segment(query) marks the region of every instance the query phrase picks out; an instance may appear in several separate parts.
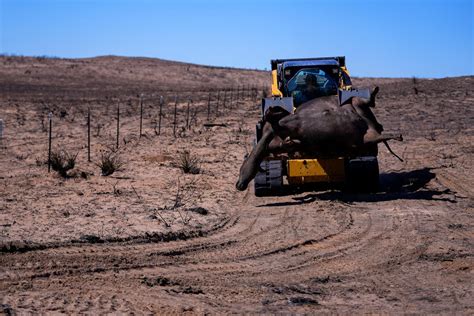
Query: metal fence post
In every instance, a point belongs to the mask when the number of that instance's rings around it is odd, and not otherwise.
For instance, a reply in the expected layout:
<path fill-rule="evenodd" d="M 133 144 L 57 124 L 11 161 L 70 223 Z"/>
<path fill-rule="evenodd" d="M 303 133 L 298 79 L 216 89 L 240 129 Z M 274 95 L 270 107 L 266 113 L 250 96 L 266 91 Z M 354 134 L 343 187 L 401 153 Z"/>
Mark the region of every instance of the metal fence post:
<path fill-rule="evenodd" d="M 162 113 L 162 109 L 164 101 L 164 100 L 163 96 L 160 96 L 160 103 L 159 114 L 158 131 L 158 135 L 160 135 L 161 131 L 161 127 Z"/>
<path fill-rule="evenodd" d="M 52 141 L 52 113 L 51 111 L 48 115 L 49 127 L 48 147 L 48 173 L 50 172 L 51 166 L 51 159 Z"/>
<path fill-rule="evenodd" d="M 90 105 L 88 108 L 87 125 L 87 129 L 88 147 L 88 162 L 91 162 L 91 139 L 90 128 L 91 118 Z"/>
<path fill-rule="evenodd" d="M 116 122 L 117 120 L 116 133 L 116 149 L 120 148 L 119 147 L 119 142 L 120 124 L 120 105 L 118 102 L 117 107 L 117 115 Z"/>
<path fill-rule="evenodd" d="M 4 123 L 2 119 L 0 119 L 0 148 L 3 148 L 3 135 L 4 127 Z"/>
<path fill-rule="evenodd" d="M 226 108 L 227 94 L 227 89 L 224 89 L 224 94 L 223 105 L 222 109 L 223 107 L 223 111 L 224 113 Z"/>
<path fill-rule="evenodd" d="M 186 113 L 186 129 L 189 129 L 190 127 L 190 107 L 191 99 L 188 99 Z"/>
<path fill-rule="evenodd" d="M 139 138 L 141 138 L 142 134 L 143 118 L 143 94 L 141 94 L 140 97 L 140 119 L 139 134 Z"/>
<path fill-rule="evenodd" d="M 211 92 L 209 92 L 208 100 L 207 111 L 207 119 L 209 122 L 210 118 L 210 113 L 211 97 Z"/>
<path fill-rule="evenodd" d="M 175 98 L 174 115 L 173 132 L 174 137 L 176 137 L 176 133 L 177 117 L 177 108 L 178 100 L 178 96 L 177 94 Z"/>
<path fill-rule="evenodd" d="M 216 117 L 218 117 L 219 111 L 220 94 L 220 89 L 218 92 L 217 98 L 216 109 Z"/>

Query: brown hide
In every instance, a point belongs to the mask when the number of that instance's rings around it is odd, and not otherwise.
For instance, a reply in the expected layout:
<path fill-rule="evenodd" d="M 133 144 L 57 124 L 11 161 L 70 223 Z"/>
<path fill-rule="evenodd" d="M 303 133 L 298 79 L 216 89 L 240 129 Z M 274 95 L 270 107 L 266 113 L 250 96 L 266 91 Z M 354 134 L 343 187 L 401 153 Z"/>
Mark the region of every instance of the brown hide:
<path fill-rule="evenodd" d="M 236 187 L 240 190 L 245 190 L 248 184 L 255 176 L 263 159 L 271 152 L 292 152 L 296 151 L 317 157 L 334 157 L 351 155 L 382 141 L 387 145 L 386 141 L 391 139 L 402 140 L 401 135 L 393 135 L 385 136 L 381 134 L 383 127 L 376 119 L 370 108 L 375 106 L 375 97 L 379 89 L 377 88 L 372 92 L 370 100 L 353 97 L 341 107 L 338 103 L 337 96 L 323 97 L 312 100 L 301 105 L 293 115 L 288 115 L 278 108 L 269 108 L 265 115 L 266 121 L 262 137 L 243 164 L 240 170 L 240 175 Z"/>

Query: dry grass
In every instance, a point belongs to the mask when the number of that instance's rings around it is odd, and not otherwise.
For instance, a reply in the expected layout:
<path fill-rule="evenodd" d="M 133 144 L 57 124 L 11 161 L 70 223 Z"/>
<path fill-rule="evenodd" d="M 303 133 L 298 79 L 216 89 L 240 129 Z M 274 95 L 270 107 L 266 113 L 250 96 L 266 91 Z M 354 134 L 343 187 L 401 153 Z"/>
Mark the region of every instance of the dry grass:
<path fill-rule="evenodd" d="M 196 178 L 187 183 L 182 186 L 178 177 L 177 184 L 177 188 L 175 196 L 172 205 L 169 207 L 165 207 L 165 209 L 177 211 L 183 223 L 183 224 L 187 225 L 191 219 L 189 212 L 184 212 L 187 206 L 193 205 L 196 201 L 200 199 L 202 193 L 198 191 L 199 186 Z"/>
<path fill-rule="evenodd" d="M 178 163 L 178 167 L 185 173 L 190 174 L 198 174 L 201 172 L 200 165 L 200 161 L 198 157 L 194 156 L 188 151 L 183 151 L 180 155 Z"/>
<path fill-rule="evenodd" d="M 101 170 L 101 175 L 104 176 L 108 176 L 112 174 L 117 171 L 121 171 L 125 163 L 122 161 L 117 151 L 111 150 L 107 150 L 109 151 L 103 152 L 101 154 L 99 163 L 97 163 L 97 165 Z"/>
<path fill-rule="evenodd" d="M 58 172 L 58 174 L 65 178 L 69 177 L 68 176 L 67 172 L 75 167 L 75 164 L 78 153 L 74 154 L 70 154 L 65 150 L 55 150 L 51 152 L 50 163 L 53 170 Z"/>

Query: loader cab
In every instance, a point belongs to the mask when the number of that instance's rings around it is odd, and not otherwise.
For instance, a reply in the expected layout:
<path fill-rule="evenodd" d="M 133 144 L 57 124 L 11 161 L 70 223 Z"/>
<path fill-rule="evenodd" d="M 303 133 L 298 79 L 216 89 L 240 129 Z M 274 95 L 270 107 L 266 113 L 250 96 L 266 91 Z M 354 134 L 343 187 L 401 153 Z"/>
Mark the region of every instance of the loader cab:
<path fill-rule="evenodd" d="M 274 195 L 282 193 L 285 187 L 300 188 L 307 185 L 318 185 L 323 184 L 342 185 L 354 191 L 376 192 L 379 181 L 379 173 L 377 155 L 378 151 L 376 143 L 363 152 L 333 157 L 322 157 L 302 152 L 298 153 L 278 152 L 271 153 L 264 158 L 254 180 L 254 191 L 256 196 Z M 261 116 L 256 125 L 256 132 L 255 145 L 262 139 L 266 116 L 270 108 L 277 108 L 276 114 L 289 115 L 293 113 L 300 104 L 318 97 L 337 95 L 340 104 L 355 96 L 363 98 L 370 98 L 370 91 L 366 89 L 353 89 L 349 73 L 345 65 L 345 56 L 335 57 L 312 58 L 306 59 L 279 59 L 271 61 L 272 89 L 272 97 L 263 98 L 261 106 Z"/>
<path fill-rule="evenodd" d="M 349 89 L 352 84 L 347 70 L 345 66 L 345 57 L 337 57 L 306 59 L 298 59 L 276 60 L 271 60 L 272 70 L 272 93 L 274 97 L 292 97 L 295 107 L 314 98 L 325 96 L 334 95 L 338 94 L 338 89 Z"/>

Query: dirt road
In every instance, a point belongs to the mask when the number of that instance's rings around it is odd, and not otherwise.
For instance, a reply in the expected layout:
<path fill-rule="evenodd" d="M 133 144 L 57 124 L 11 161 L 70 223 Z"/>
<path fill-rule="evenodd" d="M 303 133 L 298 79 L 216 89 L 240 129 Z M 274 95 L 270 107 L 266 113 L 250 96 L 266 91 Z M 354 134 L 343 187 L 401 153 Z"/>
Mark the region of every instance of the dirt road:
<path fill-rule="evenodd" d="M 47 175 L 43 167 L 23 167 L 34 164 L 33 157 L 19 161 L 11 156 L 20 149 L 3 151 L 2 167 L 13 166 L 9 173 L 2 174 L 2 252 L 0 256 L 0 291 L 3 313 L 43 312 L 126 313 L 285 313 L 413 313 L 470 314 L 474 312 L 473 264 L 474 258 L 473 168 L 474 78 L 468 77 L 436 80 L 419 80 L 414 91 L 412 79 L 357 79 L 360 85 L 380 84 L 381 90 L 375 113 L 387 131 L 401 131 L 405 138 L 404 143 L 393 143 L 392 148 L 405 159 L 402 164 L 380 147 L 381 192 L 374 195 L 352 195 L 335 190 L 290 193 L 286 196 L 255 198 L 251 189 L 242 193 L 233 188 L 246 145 L 251 143 L 257 111 L 254 101 L 243 101 L 214 121 L 226 123 L 225 127 L 198 130 L 174 141 L 172 134 L 143 141 L 147 146 L 136 146 L 124 152 L 134 163 L 122 174 L 131 178 L 120 183 L 121 195 L 99 194 L 100 203 L 93 204 L 94 192 L 109 184 L 95 176 L 88 180 L 68 180 L 55 189 L 60 179 Z M 148 158 L 163 144 L 170 146 L 160 156 L 173 155 L 185 147 L 202 156 L 203 174 L 183 177 L 183 181 L 198 179 L 199 198 L 192 204 L 209 210 L 209 215 L 194 215 L 187 225 L 180 223 L 177 213 L 173 213 L 175 223 L 167 231 L 159 220 L 147 220 L 131 189 L 132 183 L 149 204 L 167 204 L 160 201 L 175 191 L 164 178 L 173 177 L 178 170 L 165 158 L 152 165 Z M 38 199 L 52 190 L 64 195 L 46 198 L 52 207 L 39 210 L 19 192 L 25 184 L 25 170 L 34 175 L 27 189 Z M 94 237 L 98 223 L 124 228 Z M 65 205 L 64 198 L 74 205 L 77 212 L 65 218 L 58 213 Z M 95 216 L 88 216 L 75 201 L 87 201 L 88 208 L 95 208 Z M 15 102 L 11 94 L 3 96 L 3 103 L 9 105 Z M 51 218 L 42 218 L 42 210 Z"/>

